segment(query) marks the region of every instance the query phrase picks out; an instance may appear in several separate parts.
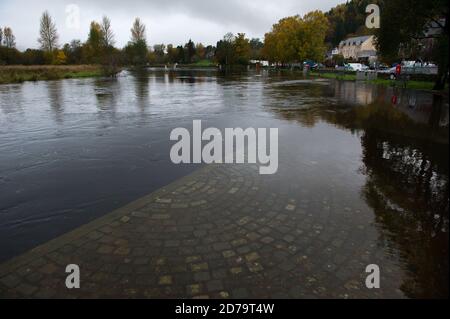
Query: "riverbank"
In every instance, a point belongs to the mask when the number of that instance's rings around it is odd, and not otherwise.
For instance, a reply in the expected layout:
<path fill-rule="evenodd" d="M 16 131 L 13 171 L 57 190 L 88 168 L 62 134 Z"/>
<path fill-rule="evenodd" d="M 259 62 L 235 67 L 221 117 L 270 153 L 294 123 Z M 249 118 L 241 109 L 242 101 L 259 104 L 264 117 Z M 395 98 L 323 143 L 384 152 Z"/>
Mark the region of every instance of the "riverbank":
<path fill-rule="evenodd" d="M 95 65 L 74 65 L 66 66 L 44 65 L 39 65 L 35 66 L 0 66 L 0 84 L 21 83 L 27 81 L 55 80 L 60 79 L 79 78 L 98 77 L 105 76 L 105 71 L 101 66 Z"/>
<path fill-rule="evenodd" d="M 345 73 L 345 74 L 333 72 L 329 73 L 311 72 L 310 75 L 314 77 L 318 77 L 330 79 L 334 79 L 346 81 L 356 81 L 356 74 Z M 409 80 L 406 84 L 406 88 L 411 89 L 421 90 L 432 91 L 435 83 L 431 81 L 427 81 Z M 403 83 L 401 83 L 395 80 L 379 78 L 378 79 L 365 81 L 363 82 L 368 83 L 387 86 L 399 86 L 403 87 Z M 448 90 L 448 83 L 445 89 Z"/>

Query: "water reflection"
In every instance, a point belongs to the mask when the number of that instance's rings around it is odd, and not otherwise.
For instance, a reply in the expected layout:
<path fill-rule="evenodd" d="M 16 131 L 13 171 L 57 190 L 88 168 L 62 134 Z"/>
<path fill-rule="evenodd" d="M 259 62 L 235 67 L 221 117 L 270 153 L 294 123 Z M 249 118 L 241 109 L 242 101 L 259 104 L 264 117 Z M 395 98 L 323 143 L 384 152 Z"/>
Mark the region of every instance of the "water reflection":
<path fill-rule="evenodd" d="M 62 83 L 61 81 L 47 81 L 46 84 L 48 92 L 48 99 L 52 112 L 54 115 L 56 123 L 62 124 L 64 119 L 64 107 Z"/>
<path fill-rule="evenodd" d="M 144 113 L 146 109 L 150 104 L 150 90 L 149 86 L 150 80 L 150 74 L 148 70 L 144 69 L 139 69 L 137 70 L 133 70 L 131 73 L 134 79 L 134 98 L 140 111 Z"/>
<path fill-rule="evenodd" d="M 441 96 L 408 91 L 398 92 L 400 97 L 395 104 L 390 103 L 392 91 L 388 88 L 376 88 L 376 96 L 372 91 L 363 89 L 361 94 L 354 94 L 355 85 L 336 83 L 336 96 L 342 106 L 338 109 L 325 105 L 296 110 L 276 109 L 277 114 L 288 120 L 294 120 L 304 126 L 314 127 L 320 120 L 360 134 L 363 153 L 361 170 L 367 178 L 361 192 L 364 200 L 373 210 L 380 236 L 379 245 L 385 247 L 388 254 L 400 257 L 408 266 L 401 288 L 407 297 L 418 298 L 448 297 L 448 234 L 449 230 L 448 125 L 448 105 Z M 352 107 L 346 104 L 357 105 Z"/>
<path fill-rule="evenodd" d="M 372 229 L 387 257 L 399 258 L 400 269 L 406 269 L 401 288 L 407 297 L 447 296 L 448 262 L 448 98 L 416 91 L 390 88 L 354 82 L 339 82 L 304 79 L 295 74 L 260 72 L 222 75 L 212 71 L 133 70 L 113 79 L 90 79 L 29 83 L 0 87 L 0 261 L 9 258 L 89 221 L 161 187 L 193 171 L 199 167 L 173 165 L 170 161 L 169 132 L 176 127 L 191 127 L 193 119 L 201 119 L 212 127 L 280 127 L 280 142 L 280 176 L 275 176 L 284 185 L 273 183 L 274 191 L 284 190 L 288 197 L 301 193 L 305 205 L 311 202 L 311 213 L 321 216 L 324 201 L 336 199 L 336 212 L 351 204 L 362 214 L 352 217 L 368 224 L 374 219 L 376 228 Z"/>
<path fill-rule="evenodd" d="M 364 152 L 363 159 L 367 181 L 363 191 L 363 195 L 369 206 L 373 208 L 380 231 L 381 240 L 386 247 L 397 251 L 391 254 L 400 256 L 409 266 L 408 276 L 404 280 L 401 290 L 409 297 L 423 298 L 448 296 L 448 258 L 441 258 L 448 255 L 448 153 L 445 148 L 430 141 L 420 142 L 406 141 L 400 136 L 386 132 L 380 132 L 370 128 L 363 134 L 362 141 Z"/>

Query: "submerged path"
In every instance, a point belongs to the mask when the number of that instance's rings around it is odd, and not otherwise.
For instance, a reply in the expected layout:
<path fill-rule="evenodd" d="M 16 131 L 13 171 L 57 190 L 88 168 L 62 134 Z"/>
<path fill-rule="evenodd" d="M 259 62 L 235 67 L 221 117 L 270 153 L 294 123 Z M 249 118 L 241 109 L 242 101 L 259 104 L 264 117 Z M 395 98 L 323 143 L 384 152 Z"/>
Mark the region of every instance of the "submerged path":
<path fill-rule="evenodd" d="M 400 288 L 402 275 L 394 260 L 387 259 L 384 249 L 377 246 L 378 234 L 375 228 L 366 222 L 368 216 L 349 207 L 332 207 L 326 200 L 314 204 L 299 190 L 294 188 L 289 192 L 277 186 L 276 176 L 260 176 L 256 167 L 249 165 L 210 165 L 141 199 L 41 246 L 0 266 L 0 297 L 7 298 L 271 298 L 360 298 L 403 297 Z M 381 289 L 367 289 L 365 285 L 365 267 L 372 263 L 378 263 L 383 271 Z M 81 289 L 68 290 L 65 285 L 67 264 L 78 264 L 81 271 Z"/>

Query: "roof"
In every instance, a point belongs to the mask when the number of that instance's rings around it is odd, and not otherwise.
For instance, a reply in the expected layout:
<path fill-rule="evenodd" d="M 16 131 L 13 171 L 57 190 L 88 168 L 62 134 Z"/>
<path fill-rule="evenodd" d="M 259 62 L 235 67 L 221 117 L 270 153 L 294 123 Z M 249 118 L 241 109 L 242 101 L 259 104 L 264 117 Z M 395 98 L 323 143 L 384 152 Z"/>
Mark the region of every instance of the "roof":
<path fill-rule="evenodd" d="M 354 42 L 358 44 L 367 41 L 370 37 L 371 39 L 372 35 L 366 35 L 368 36 L 364 36 L 354 37 L 348 38 L 340 42 L 340 46 L 344 44 L 349 45 L 353 43 Z"/>

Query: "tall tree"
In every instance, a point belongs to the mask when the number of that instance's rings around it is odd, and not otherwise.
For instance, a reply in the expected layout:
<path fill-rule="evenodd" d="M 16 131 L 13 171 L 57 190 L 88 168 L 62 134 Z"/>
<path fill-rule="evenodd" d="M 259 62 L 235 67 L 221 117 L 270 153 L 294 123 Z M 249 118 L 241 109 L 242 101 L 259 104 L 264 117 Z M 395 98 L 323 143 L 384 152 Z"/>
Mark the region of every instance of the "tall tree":
<path fill-rule="evenodd" d="M 100 63 L 102 59 L 103 55 L 103 38 L 102 33 L 101 26 L 97 21 L 92 21 L 90 25 L 90 29 L 86 43 L 83 47 L 83 63 Z"/>
<path fill-rule="evenodd" d="M 258 60 L 259 60 L 262 58 L 261 53 L 262 49 L 264 46 L 263 42 L 258 38 L 254 38 L 250 40 L 251 54 L 251 59 Z"/>
<path fill-rule="evenodd" d="M 278 23 L 274 25 L 271 31 L 265 35 L 265 39 L 264 54 L 268 60 L 284 64 L 294 62 L 301 62 L 309 59 L 317 61 L 321 61 L 324 57 L 326 48 L 324 42 L 328 26 L 328 21 L 324 14 L 320 11 L 314 11 L 307 14 L 303 17 L 299 16 L 294 16 L 281 19 Z"/>
<path fill-rule="evenodd" d="M 186 61 L 187 63 L 191 63 L 193 62 L 193 58 L 195 55 L 196 51 L 194 42 L 191 39 L 187 42 L 185 46 L 186 57 Z"/>
<path fill-rule="evenodd" d="M 168 44 L 167 47 L 167 58 L 169 63 L 174 63 L 179 62 L 177 58 L 177 50 L 172 44 Z"/>
<path fill-rule="evenodd" d="M 434 90 L 441 90 L 445 88 L 449 70 L 449 4 L 447 0 L 431 0 L 427 1 L 415 0 L 390 0 L 385 2 L 381 8 L 380 27 L 376 33 L 376 44 L 382 56 L 387 59 L 399 57 L 399 50 L 402 48 L 410 47 L 427 42 L 434 42 L 434 49 L 435 61 L 439 67 L 439 73 L 436 79 Z"/>
<path fill-rule="evenodd" d="M 42 15 L 40 23 L 40 37 L 38 40 L 41 45 L 41 48 L 45 51 L 50 52 L 58 47 L 58 41 L 59 37 L 57 31 L 56 26 L 47 10 Z"/>
<path fill-rule="evenodd" d="M 195 47 L 196 57 L 199 61 L 204 59 L 205 57 L 205 48 L 203 44 L 201 43 L 197 43 Z"/>
<path fill-rule="evenodd" d="M 134 22 L 133 26 L 131 30 L 131 36 L 132 34 L 131 40 L 133 43 L 137 43 L 141 41 L 146 41 L 146 26 L 141 22 L 140 18 L 136 18 Z"/>
<path fill-rule="evenodd" d="M 127 57 L 129 63 L 135 65 L 145 65 L 148 61 L 148 53 L 149 53 L 147 45 L 146 36 L 146 28 L 139 18 L 136 18 L 131 29 L 131 40 L 125 48 L 125 53 Z"/>
<path fill-rule="evenodd" d="M 236 58 L 238 63 L 244 65 L 248 64 L 249 58 L 250 60 L 251 48 L 249 39 L 246 38 L 244 33 L 238 33 L 235 39 L 234 43 L 234 47 Z"/>
<path fill-rule="evenodd" d="M 11 28 L 7 27 L 5 27 L 3 32 L 4 36 L 4 45 L 8 48 L 14 48 L 16 45 L 15 41 L 15 37 Z"/>
<path fill-rule="evenodd" d="M 0 46 L 2 46 L 3 42 L 3 31 L 1 27 L 0 28 Z"/>
<path fill-rule="evenodd" d="M 221 40 L 217 43 L 215 53 L 215 57 L 217 61 L 220 65 L 227 66 L 234 65 L 235 63 L 236 57 L 235 53 L 234 46 L 235 37 L 233 33 L 229 32 L 224 36 L 223 40 Z"/>
<path fill-rule="evenodd" d="M 155 44 L 153 47 L 153 53 L 155 58 L 155 62 L 158 63 L 165 63 L 165 56 L 166 46 L 163 44 Z"/>
<path fill-rule="evenodd" d="M 115 44 L 115 38 L 114 34 L 112 30 L 111 23 L 110 19 L 106 16 L 104 16 L 102 20 L 101 27 L 102 44 L 105 48 L 109 48 L 114 46 Z"/>

